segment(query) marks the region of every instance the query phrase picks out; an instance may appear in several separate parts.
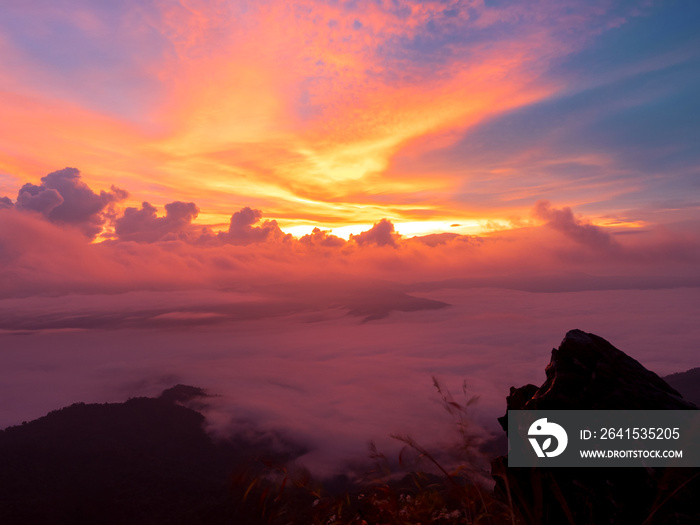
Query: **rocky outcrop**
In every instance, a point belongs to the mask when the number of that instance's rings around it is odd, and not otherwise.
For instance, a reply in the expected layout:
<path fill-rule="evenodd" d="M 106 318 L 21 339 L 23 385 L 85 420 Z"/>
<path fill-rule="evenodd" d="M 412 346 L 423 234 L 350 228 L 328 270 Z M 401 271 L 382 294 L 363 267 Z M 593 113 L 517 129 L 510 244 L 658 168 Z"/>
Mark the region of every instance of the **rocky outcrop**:
<path fill-rule="evenodd" d="M 700 521 L 700 510 L 694 502 L 693 493 L 700 490 L 696 469 L 588 468 L 507 468 L 507 456 L 497 458 L 492 464 L 492 473 L 500 490 L 513 501 L 513 506 L 524 522 L 533 524 L 600 523 L 686 523 Z M 665 381 L 601 337 L 578 330 L 569 331 L 557 350 L 553 348 L 550 362 L 546 368 L 546 381 L 539 387 L 531 385 L 511 389 L 506 405 L 509 410 L 659 410 L 698 409 Z M 507 433 L 507 416 L 498 419 Z"/>

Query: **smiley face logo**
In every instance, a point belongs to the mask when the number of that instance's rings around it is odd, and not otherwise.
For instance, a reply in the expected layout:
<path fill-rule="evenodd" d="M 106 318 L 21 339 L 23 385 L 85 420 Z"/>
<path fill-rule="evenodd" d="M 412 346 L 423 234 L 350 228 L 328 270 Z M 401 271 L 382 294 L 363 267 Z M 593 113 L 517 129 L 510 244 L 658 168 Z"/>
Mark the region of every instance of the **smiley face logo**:
<path fill-rule="evenodd" d="M 568 437 L 566 432 L 563 427 L 555 423 L 547 421 L 547 418 L 542 418 L 535 421 L 530 427 L 528 433 L 529 440 L 538 457 L 555 457 L 560 455 L 565 449 L 568 443 Z M 553 438 L 556 442 L 556 447 L 551 451 Z"/>

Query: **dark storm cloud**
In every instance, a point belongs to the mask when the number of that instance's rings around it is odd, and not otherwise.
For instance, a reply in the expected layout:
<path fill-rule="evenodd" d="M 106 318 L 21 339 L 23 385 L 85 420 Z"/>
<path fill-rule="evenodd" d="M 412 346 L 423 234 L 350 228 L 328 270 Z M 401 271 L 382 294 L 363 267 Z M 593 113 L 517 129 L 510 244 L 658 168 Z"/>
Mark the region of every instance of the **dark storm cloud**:
<path fill-rule="evenodd" d="M 5 196 L 0 198 L 0 209 L 8 209 L 13 207 L 14 206 L 13 202 L 9 198 Z"/>
<path fill-rule="evenodd" d="M 38 185 L 27 183 L 19 190 L 16 207 L 21 210 L 34 211 L 40 213 L 53 222 L 72 225 L 81 230 L 86 236 L 93 238 L 100 233 L 110 211 L 110 206 L 128 196 L 127 192 L 113 186 L 109 192 L 101 191 L 97 194 L 86 184 L 82 180 L 78 169 L 69 167 L 50 173 L 41 179 L 42 184 Z"/>
<path fill-rule="evenodd" d="M 187 203 L 176 201 L 165 205 L 166 214 L 163 218 L 156 215 L 157 208 L 147 202 L 143 202 L 141 209 L 130 207 L 126 208 L 124 215 L 115 221 L 115 231 L 119 239 L 123 241 L 152 242 L 174 240 L 187 240 L 191 223 L 198 216 L 199 208 L 192 202 Z"/>

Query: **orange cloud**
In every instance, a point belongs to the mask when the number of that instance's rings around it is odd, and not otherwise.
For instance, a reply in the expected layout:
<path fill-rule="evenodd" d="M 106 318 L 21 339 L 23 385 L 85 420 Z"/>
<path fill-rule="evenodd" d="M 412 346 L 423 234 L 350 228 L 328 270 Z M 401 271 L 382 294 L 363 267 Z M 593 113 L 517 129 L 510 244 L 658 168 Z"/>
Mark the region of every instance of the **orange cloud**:
<path fill-rule="evenodd" d="M 194 203 L 173 202 L 166 206 L 166 216 L 158 217 L 154 208 L 146 202 L 141 209 L 130 208 L 117 220 L 115 239 L 93 245 L 78 225 L 52 219 L 4 202 L 0 214 L 0 255 L 5 270 L 0 279 L 0 290 L 5 297 L 80 292 L 114 293 L 141 290 L 203 289 L 249 289 L 257 287 L 274 295 L 277 285 L 296 281 L 325 279 L 330 282 L 376 280 L 406 283 L 467 279 L 469 286 L 490 286 L 536 290 L 539 286 L 581 289 L 602 285 L 593 276 L 612 276 L 601 281 L 605 287 L 668 286 L 698 286 L 696 267 L 700 257 L 700 241 L 696 234 L 670 230 L 615 237 L 608 231 L 574 215 L 570 207 L 556 208 L 544 201 L 532 210 L 546 224 L 534 225 L 481 237 L 448 234 L 409 238 L 397 234 L 391 221 L 383 220 L 347 241 L 320 230 L 298 240 L 282 233 L 275 221 L 263 220 L 261 211 L 245 208 L 232 215 L 228 231 L 214 235 L 210 230 L 194 227 L 191 222 L 198 209 Z"/>
<path fill-rule="evenodd" d="M 561 22 L 566 27 L 584 27 L 594 16 L 582 10 L 578 19 L 567 19 L 561 10 L 548 6 L 502 10 L 474 2 L 373 2 L 360 7 L 353 2 L 321 3 L 309 0 L 288 5 L 277 1 L 255 2 L 183 1 L 147 3 L 135 10 L 119 11 L 119 26 L 124 32 L 123 48 L 114 48 L 99 39 L 107 15 L 98 9 L 62 12 L 61 21 L 74 25 L 75 37 L 117 54 L 120 73 L 133 64 L 133 86 L 123 75 L 109 77 L 111 69 L 93 69 L 76 56 L 71 63 L 80 81 L 98 91 L 111 81 L 118 93 L 135 95 L 108 109 L 108 100 L 80 97 L 87 87 L 69 89 L 58 73 L 49 74 L 20 49 L 6 45 L 10 77 L 2 109 L 15 130 L 0 135 L 6 145 L 0 152 L 1 168 L 21 178 L 34 178 L 61 165 L 79 165 L 88 180 L 100 186 L 109 178 L 157 207 L 172 201 L 196 201 L 201 211 L 199 219 L 220 228 L 232 211 L 247 205 L 264 209 L 286 227 L 302 221 L 308 226 L 338 227 L 362 221 L 376 222 L 387 215 L 396 222 L 415 222 L 418 215 L 449 223 L 486 218 L 506 220 L 484 209 L 479 216 L 448 197 L 475 168 L 469 165 L 459 172 L 434 171 L 428 166 L 413 174 L 396 173 L 392 163 L 398 155 L 419 160 L 421 153 L 449 145 L 468 129 L 496 115 L 543 100 L 562 88 L 543 76 L 553 58 L 572 52 L 584 39 L 561 30 Z M 54 93 L 37 79 L 54 79 L 61 88 Z M 25 85 L 30 86 L 25 97 L 16 93 Z M 149 52 L 137 53 L 139 43 Z"/>

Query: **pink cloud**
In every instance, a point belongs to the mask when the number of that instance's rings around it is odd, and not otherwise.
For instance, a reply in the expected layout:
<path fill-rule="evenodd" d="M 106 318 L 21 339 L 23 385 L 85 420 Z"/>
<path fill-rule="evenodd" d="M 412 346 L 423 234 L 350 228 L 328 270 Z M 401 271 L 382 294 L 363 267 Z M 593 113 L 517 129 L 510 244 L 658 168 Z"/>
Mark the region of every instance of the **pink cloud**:
<path fill-rule="evenodd" d="M 149 204 L 116 218 L 117 238 L 92 245 L 84 235 L 64 224 L 15 208 L 0 210 L 0 250 L 5 270 L 0 278 L 0 291 L 6 296 L 77 292 L 207 288 L 274 285 L 286 282 L 325 279 L 380 279 L 400 283 L 426 282 L 468 278 L 493 286 L 535 289 L 543 275 L 584 274 L 609 279 L 603 284 L 597 279 L 558 279 L 560 289 L 585 288 L 644 287 L 645 282 L 658 286 L 697 285 L 697 264 L 700 259 L 700 240 L 695 233 L 670 229 L 614 238 L 602 228 L 575 218 L 571 209 L 557 210 L 540 202 L 534 211 L 548 221 L 542 226 L 531 226 L 481 237 L 447 236 L 439 239 L 403 238 L 394 232 L 392 222 L 382 221 L 346 242 L 320 230 L 299 240 L 282 233 L 275 221 L 261 221 L 261 212 L 246 207 L 233 215 L 229 231 L 216 235 L 191 223 L 197 208 L 194 203 L 172 203 L 166 206 L 166 215 L 160 218 Z M 149 241 L 133 244 L 124 240 Z"/>
<path fill-rule="evenodd" d="M 197 206 L 192 203 L 171 203 L 162 218 L 150 204 L 123 214 L 116 223 L 133 216 L 129 234 L 150 242 L 129 242 L 121 238 L 95 244 L 69 224 L 14 207 L 0 210 L 0 343 L 0 398 L 13 400 L 1 423 L 11 425 L 75 401 L 119 401 L 131 395 L 153 395 L 177 382 L 201 386 L 220 396 L 207 412 L 211 433 L 220 434 L 250 430 L 275 432 L 307 445 L 311 451 L 299 461 L 321 474 L 333 474 L 364 457 L 366 440 L 373 439 L 388 453 L 398 452 L 389 433 L 409 434 L 429 446 L 445 446 L 451 422 L 443 418 L 429 379 L 433 374 L 455 391 L 465 378 L 472 393 L 483 396 L 475 417 L 479 425 L 494 426 L 510 386 L 539 382 L 551 348 L 566 331 L 577 327 L 602 335 L 662 375 L 697 366 L 693 343 L 697 338 L 697 266 L 700 259 L 700 239 L 692 229 L 657 231 L 619 238 L 610 250 L 605 229 L 593 226 L 570 210 L 541 203 L 533 208 L 545 225 L 531 225 L 487 237 L 446 236 L 437 242 L 397 236 L 390 221 L 381 221 L 348 243 L 320 230 L 300 241 L 286 235 L 280 243 L 279 227 L 253 208 L 244 208 L 232 216 L 229 232 L 231 242 L 190 231 Z"/>
<path fill-rule="evenodd" d="M 228 232 L 220 232 L 217 237 L 224 242 L 239 245 L 244 245 L 255 243 L 276 240 L 289 239 L 292 237 L 283 233 L 275 220 L 271 221 L 267 220 L 256 226 L 262 217 L 262 211 L 246 207 L 232 214 Z"/>
<path fill-rule="evenodd" d="M 110 214 L 114 214 L 113 205 L 118 202 L 128 197 L 127 192 L 113 186 L 109 192 L 103 191 L 96 193 L 81 179 L 80 171 L 75 168 L 66 168 L 50 173 L 41 179 L 41 185 L 36 185 L 29 183 L 23 185 L 18 194 L 16 205 L 17 209 L 35 211 L 45 216 L 53 222 L 75 226 L 90 238 L 94 238 L 100 233 Z"/>
<path fill-rule="evenodd" d="M 534 216 L 541 220 L 545 221 L 547 226 L 561 232 L 568 237 L 584 246 L 597 250 L 608 250 L 618 248 L 618 244 L 611 234 L 599 227 L 576 218 L 575 217 L 570 207 L 564 207 L 560 209 L 553 208 L 548 201 L 538 201 L 535 205 L 533 212 Z"/>
<path fill-rule="evenodd" d="M 396 232 L 393 223 L 386 219 L 381 219 L 379 222 L 375 223 L 371 229 L 356 235 L 351 235 L 350 239 L 355 241 L 359 246 L 373 244 L 379 246 L 397 246 L 397 241 L 401 236 Z"/>
<path fill-rule="evenodd" d="M 388 438 L 389 433 L 408 433 L 427 446 L 444 446 L 452 440 L 453 423 L 439 405 L 430 376 L 437 376 L 445 387 L 457 393 L 466 379 L 469 393 L 482 396 L 471 413 L 478 424 L 495 429 L 495 418 L 503 414 L 509 387 L 542 382 L 551 351 L 569 329 L 577 327 L 601 335 L 645 365 L 662 375 L 698 366 L 695 343 L 700 335 L 700 326 L 694 321 L 700 313 L 696 289 L 538 293 L 480 288 L 467 290 L 445 289 L 424 294 L 452 305 L 446 309 L 395 312 L 379 321 L 367 322 L 343 315 L 313 298 L 316 307 L 267 317 L 260 315 L 207 326 L 204 313 L 224 313 L 227 307 L 259 301 L 266 307 L 265 298 L 251 294 L 209 291 L 140 292 L 133 294 L 97 294 L 0 300 L 2 318 L 14 312 L 35 319 L 50 315 L 76 318 L 90 312 L 97 318 L 143 316 L 150 310 L 169 308 L 174 312 L 200 307 L 199 324 L 191 325 L 175 314 L 163 320 L 167 324 L 115 329 L 109 325 L 80 330 L 36 330 L 29 334 L 0 332 L 0 398 L 7 402 L 0 418 L 0 427 L 36 417 L 73 402 L 122 401 L 131 396 L 154 395 L 178 382 L 198 385 L 217 395 L 208 413 L 209 431 L 218 434 L 246 430 L 275 431 L 309 446 L 311 450 L 301 461 L 319 474 L 332 474 L 366 458 L 366 441 L 373 438 L 387 454 L 398 454 L 398 445 Z"/>
<path fill-rule="evenodd" d="M 347 243 L 345 240 L 337 236 L 333 235 L 328 231 L 317 228 L 314 228 L 311 234 L 304 235 L 299 239 L 301 243 L 311 246 L 317 246 L 329 248 L 335 248 L 343 246 Z"/>
<path fill-rule="evenodd" d="M 14 204 L 10 198 L 6 197 L 1 197 L 0 200 L 0 209 L 7 209 L 11 208 L 15 205 Z"/>
<path fill-rule="evenodd" d="M 192 231 L 191 224 L 198 214 L 200 209 L 194 204 L 177 201 L 165 205 L 166 215 L 162 217 L 157 217 L 155 207 L 146 202 L 142 203 L 141 209 L 130 207 L 126 208 L 123 215 L 115 221 L 115 232 L 120 240 L 126 241 L 155 242 L 181 239 L 186 241 L 188 232 Z"/>

